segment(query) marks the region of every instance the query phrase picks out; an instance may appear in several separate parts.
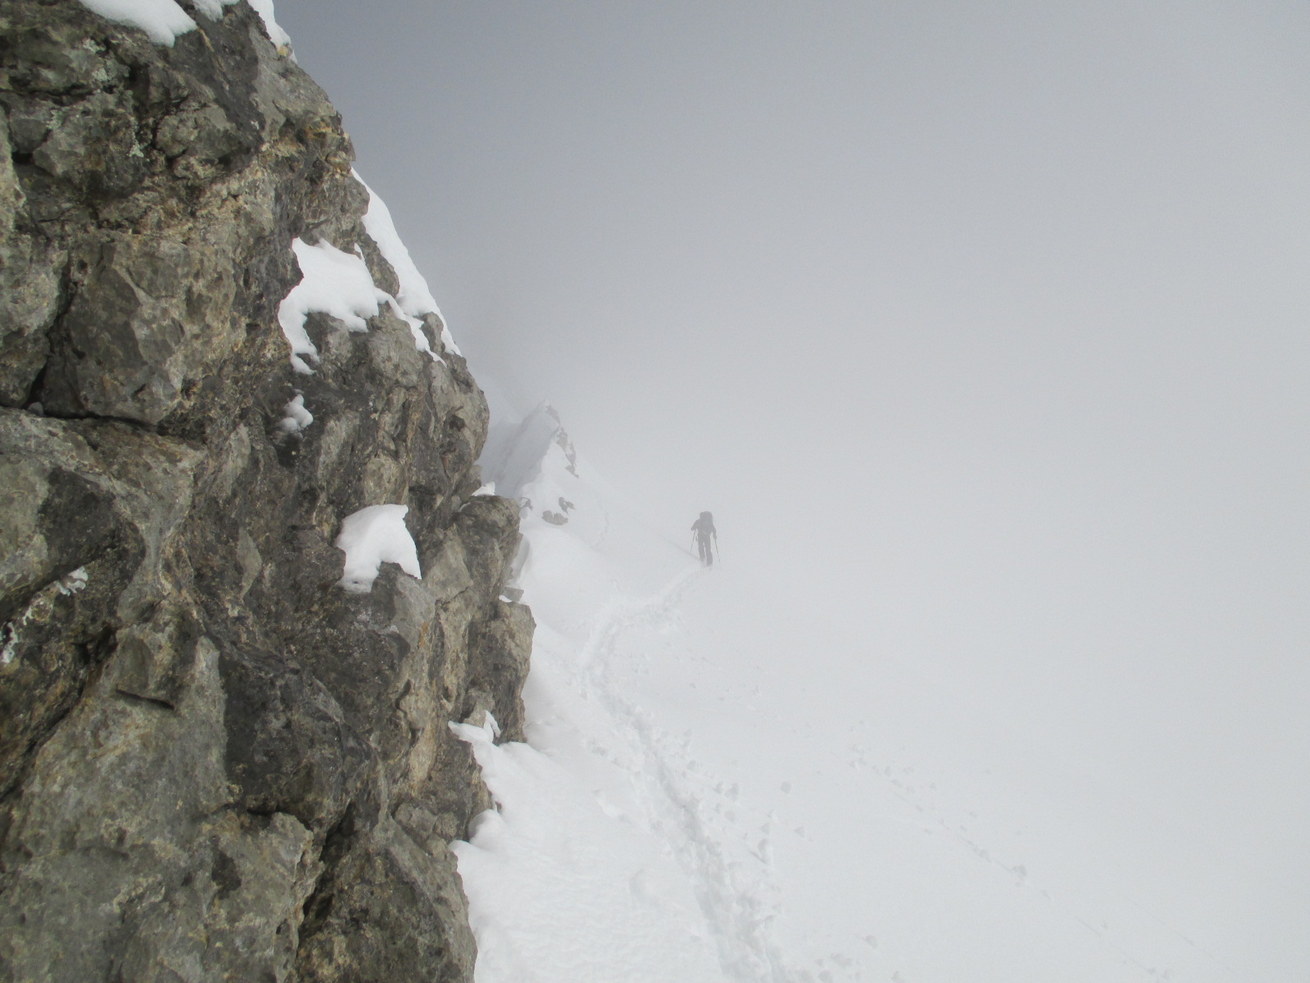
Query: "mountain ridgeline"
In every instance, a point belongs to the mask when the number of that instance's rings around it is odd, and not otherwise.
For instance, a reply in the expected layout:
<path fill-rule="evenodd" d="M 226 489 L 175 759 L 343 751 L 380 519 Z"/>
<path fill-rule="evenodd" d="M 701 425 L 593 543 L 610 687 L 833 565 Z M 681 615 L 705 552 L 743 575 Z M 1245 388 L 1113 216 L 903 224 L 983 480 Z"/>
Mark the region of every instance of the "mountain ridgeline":
<path fill-rule="evenodd" d="M 469 749 L 448 725 L 497 719 L 503 739 L 522 739 L 522 687 L 534 628 L 528 608 L 504 600 L 506 575 L 519 544 L 519 503 L 484 493 L 476 462 L 489 428 L 486 404 L 377 201 L 351 171 L 353 151 L 335 110 L 247 3 L 183 2 L 196 24 L 166 44 L 135 26 L 112 23 L 71 0 L 5 0 L 0 18 L 0 684 L 0 979 L 60 983 L 198 981 L 470 981 L 475 949 L 450 844 L 490 802 Z M 399 506 L 421 576 L 403 571 L 383 549 L 371 589 L 343 583 L 342 520 L 378 505 Z"/>

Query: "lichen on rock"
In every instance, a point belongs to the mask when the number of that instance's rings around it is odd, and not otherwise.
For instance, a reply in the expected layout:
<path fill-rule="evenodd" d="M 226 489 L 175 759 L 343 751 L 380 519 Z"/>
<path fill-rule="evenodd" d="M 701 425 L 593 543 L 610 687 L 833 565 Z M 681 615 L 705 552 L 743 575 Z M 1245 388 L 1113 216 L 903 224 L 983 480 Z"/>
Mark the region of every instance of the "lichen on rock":
<path fill-rule="evenodd" d="M 0 978 L 18 980 L 470 981 L 475 950 L 449 844 L 489 802 L 470 753 L 447 725 L 494 715 L 510 738 L 522 735 L 521 691 L 533 627 L 528 609 L 501 599 L 518 539 L 516 504 L 483 494 L 475 461 L 487 434 L 487 406 L 436 311 L 416 302 L 411 269 L 393 269 L 395 243 L 370 238 L 370 193 L 351 172 L 352 147 L 324 93 L 269 38 L 263 20 L 246 4 L 182 3 L 197 25 L 164 44 L 69 1 L 9 0 L 0 8 L 0 891 Z M 301 279 L 294 241 L 358 256 L 379 297 L 359 314 L 366 331 L 322 308 L 305 311 L 303 328 L 316 353 L 310 372 L 296 372 L 277 311 Z M 334 546 L 345 517 L 384 503 L 402 507 L 417 561 L 409 574 L 387 561 L 367 592 L 342 589 L 345 554 Z"/>

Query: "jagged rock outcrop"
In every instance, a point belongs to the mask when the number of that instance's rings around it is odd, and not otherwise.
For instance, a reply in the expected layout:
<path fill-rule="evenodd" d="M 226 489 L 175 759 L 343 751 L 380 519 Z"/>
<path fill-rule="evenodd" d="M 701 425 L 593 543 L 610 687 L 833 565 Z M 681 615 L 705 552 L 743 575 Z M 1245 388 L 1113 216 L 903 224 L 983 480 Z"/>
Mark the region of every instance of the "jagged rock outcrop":
<path fill-rule="evenodd" d="M 560 525 L 567 523 L 568 513 L 576 506 L 550 481 L 545 488 L 540 487 L 545 462 L 552 457 L 558 461 L 560 471 L 578 478 L 576 451 L 556 409 L 548 403 L 543 403 L 515 425 L 502 419 L 489 436 L 483 458 L 488 473 L 494 476 L 497 490 L 503 495 L 517 499 L 526 510 L 539 513 L 550 523 Z M 531 488 L 536 491 L 536 500 L 525 492 Z"/>
<path fill-rule="evenodd" d="M 19 981 L 469 981 L 474 949 L 450 843 L 489 802 L 468 749 L 447 724 L 494 713 L 506 738 L 521 738 L 521 689 L 533 625 L 527 609 L 501 599 L 517 542 L 518 504 L 482 494 L 475 463 L 487 429 L 487 407 L 435 311 L 409 310 L 398 272 L 365 226 L 371 198 L 349 169 L 353 151 L 333 108 L 246 5 L 185 4 L 199 25 L 168 46 L 102 19 L 71 0 L 7 0 L 0 8 L 0 714 L 0 979 Z M 278 307 L 301 279 L 292 240 L 357 259 L 376 286 L 380 306 L 357 319 L 308 305 L 303 329 L 314 351 L 295 369 Z M 369 591 L 342 588 L 343 552 L 334 546 L 344 516 L 377 503 L 405 504 L 422 578 L 386 563 Z"/>

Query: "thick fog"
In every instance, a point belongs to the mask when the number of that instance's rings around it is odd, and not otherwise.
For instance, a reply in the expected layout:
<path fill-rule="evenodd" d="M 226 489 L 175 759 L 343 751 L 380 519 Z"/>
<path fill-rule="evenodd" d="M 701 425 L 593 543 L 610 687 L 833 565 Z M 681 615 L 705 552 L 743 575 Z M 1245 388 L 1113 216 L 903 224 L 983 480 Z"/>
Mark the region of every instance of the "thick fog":
<path fill-rule="evenodd" d="M 1069 821 L 1070 851 L 1098 857 L 1142 904 L 1271 981 L 1310 974 L 1310 658 L 1310 125 L 1310 8 L 1299 2 L 906 4 L 331 2 L 278 0 L 301 64 L 327 88 L 356 142 L 361 174 L 385 200 L 476 374 L 511 391 L 525 409 L 550 399 L 582 452 L 679 543 L 701 509 L 715 512 L 724 561 L 759 579 L 762 610 L 785 610 L 792 656 L 845 691 L 876 690 L 904 664 L 939 681 L 914 742 L 963 732 L 995 746 L 998 778 L 1081 804 Z"/>

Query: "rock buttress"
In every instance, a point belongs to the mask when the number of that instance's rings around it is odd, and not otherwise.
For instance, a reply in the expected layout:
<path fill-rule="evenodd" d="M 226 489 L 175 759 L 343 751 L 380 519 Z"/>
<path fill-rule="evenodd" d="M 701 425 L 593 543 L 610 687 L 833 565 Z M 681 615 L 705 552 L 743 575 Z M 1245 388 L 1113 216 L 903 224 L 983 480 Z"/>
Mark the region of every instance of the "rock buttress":
<path fill-rule="evenodd" d="M 0 978 L 18 981 L 470 981 L 475 950 L 449 844 L 489 802 L 468 748 L 453 738 L 447 723 L 493 714 L 517 737 L 532 624 L 528 610 L 500 599 L 518 537 L 516 505 L 475 493 L 487 408 L 460 355 L 443 348 L 438 314 L 409 317 L 383 302 L 364 329 L 313 311 L 304 326 L 318 353 L 310 374 L 294 371 L 277 307 L 301 278 L 293 239 L 356 255 L 383 294 L 397 294 L 396 275 L 362 225 L 369 194 L 351 173 L 352 148 L 324 94 L 269 38 L 245 3 L 227 7 L 167 48 L 67 1 L 7 0 L 0 11 L 0 608 Z M 341 588 L 343 553 L 333 546 L 344 515 L 382 502 L 406 505 L 423 577 L 387 565 L 366 594 Z M 295 400 L 314 421 L 286 422 Z M 420 330 L 439 359 L 415 345 Z"/>

